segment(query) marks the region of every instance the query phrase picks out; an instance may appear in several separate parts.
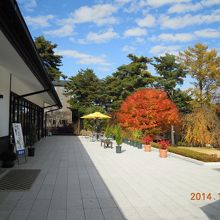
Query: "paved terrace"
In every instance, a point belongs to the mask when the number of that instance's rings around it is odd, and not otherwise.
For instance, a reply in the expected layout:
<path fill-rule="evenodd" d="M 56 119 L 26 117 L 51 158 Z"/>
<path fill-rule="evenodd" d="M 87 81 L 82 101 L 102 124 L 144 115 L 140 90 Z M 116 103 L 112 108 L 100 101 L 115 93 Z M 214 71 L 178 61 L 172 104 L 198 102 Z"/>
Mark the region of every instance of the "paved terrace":
<path fill-rule="evenodd" d="M 146 153 L 141 150 L 131 147 L 127 145 L 123 145 L 123 153 L 119 154 L 115 154 L 115 149 L 103 149 L 98 142 L 91 142 L 87 139 L 82 137 L 62 136 L 52 136 L 42 140 L 36 145 L 36 156 L 33 158 L 28 158 L 28 163 L 18 166 L 22 169 L 27 168 L 32 168 L 41 169 L 41 172 L 30 191 L 22 192 L 0 192 L 0 220 L 4 219 L 15 220 L 40 220 L 44 219 L 53 220 L 79 220 L 83 219 L 90 220 L 119 220 L 124 219 L 139 220 L 156 219 L 154 220 L 167 219 L 177 220 L 182 219 L 188 220 L 195 219 L 220 219 L 220 204 L 217 193 L 220 193 L 220 172 L 212 169 L 176 158 L 160 159 L 156 150 L 150 153 Z M 190 200 L 192 192 L 211 193 L 216 200 L 194 201 Z"/>

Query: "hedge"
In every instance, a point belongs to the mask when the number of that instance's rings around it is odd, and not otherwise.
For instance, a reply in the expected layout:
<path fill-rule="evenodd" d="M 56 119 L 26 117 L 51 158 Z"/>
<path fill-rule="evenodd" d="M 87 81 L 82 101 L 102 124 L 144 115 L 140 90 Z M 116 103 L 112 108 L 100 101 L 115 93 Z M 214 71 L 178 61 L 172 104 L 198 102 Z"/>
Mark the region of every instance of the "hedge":
<path fill-rule="evenodd" d="M 220 162 L 220 158 L 216 157 L 218 156 L 214 154 L 213 155 L 209 155 L 204 153 L 197 152 L 187 149 L 180 148 L 176 147 L 169 147 L 168 151 L 173 153 L 177 154 L 194 159 L 205 162 Z M 152 147 L 159 148 L 158 144 L 156 143 L 151 143 L 151 145 Z"/>

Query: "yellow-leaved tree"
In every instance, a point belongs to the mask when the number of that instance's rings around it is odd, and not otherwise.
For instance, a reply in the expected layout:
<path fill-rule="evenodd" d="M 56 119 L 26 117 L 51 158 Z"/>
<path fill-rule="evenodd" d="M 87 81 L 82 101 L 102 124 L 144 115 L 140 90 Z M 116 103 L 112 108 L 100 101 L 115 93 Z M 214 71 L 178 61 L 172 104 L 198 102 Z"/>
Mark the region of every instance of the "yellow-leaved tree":
<path fill-rule="evenodd" d="M 185 134 L 185 141 L 195 146 L 205 146 L 208 144 L 215 146 L 219 146 L 220 129 L 220 121 L 216 113 L 216 108 L 215 97 L 219 88 L 220 76 L 220 57 L 215 49 L 208 50 L 208 46 L 198 43 L 194 47 L 190 47 L 186 50 L 184 52 L 180 52 L 179 57 L 179 61 L 181 62 L 182 66 L 191 76 L 194 80 L 193 82 L 194 86 L 191 90 L 191 94 L 193 98 L 191 102 L 192 108 L 192 113 L 187 115 L 184 122 Z"/>
<path fill-rule="evenodd" d="M 204 108 L 196 108 L 192 113 L 185 116 L 184 120 L 185 140 L 186 142 L 192 144 L 190 145 L 204 147 L 209 145 L 214 146 L 219 146 L 220 142 L 220 126 L 219 119 L 214 109 Z"/>

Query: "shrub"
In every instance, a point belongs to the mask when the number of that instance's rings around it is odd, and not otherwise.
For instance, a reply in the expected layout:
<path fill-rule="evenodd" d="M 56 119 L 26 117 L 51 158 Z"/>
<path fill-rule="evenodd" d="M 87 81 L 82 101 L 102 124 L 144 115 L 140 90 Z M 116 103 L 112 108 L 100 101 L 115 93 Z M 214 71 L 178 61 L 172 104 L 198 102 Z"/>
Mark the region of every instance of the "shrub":
<path fill-rule="evenodd" d="M 151 146 L 155 148 L 159 148 L 159 147 L 158 143 L 152 142 L 151 141 Z"/>
<path fill-rule="evenodd" d="M 131 132 L 131 136 L 134 141 L 139 141 L 142 135 L 142 131 L 138 130 L 134 130 Z"/>
<path fill-rule="evenodd" d="M 201 161 L 206 162 L 220 162 L 220 158 L 218 158 L 216 154 L 210 155 L 203 153 L 196 152 L 189 149 L 185 149 L 171 146 L 172 147 L 169 147 L 168 151 L 173 153 L 187 157 Z M 153 142 L 152 141 L 151 146 L 155 148 L 159 148 L 159 147 L 158 143 Z"/>
<path fill-rule="evenodd" d="M 108 125 L 107 124 L 105 131 L 105 136 L 108 138 L 110 138 L 112 134 L 112 127 Z"/>
<path fill-rule="evenodd" d="M 186 147 L 190 145 L 185 142 L 181 141 L 179 141 L 179 143 L 178 141 L 176 145 L 179 146 L 186 146 Z"/>
<path fill-rule="evenodd" d="M 177 154 L 191 158 L 205 162 L 220 162 L 220 158 L 218 158 L 216 154 L 210 155 L 203 153 L 197 152 L 187 149 L 180 148 L 176 147 L 170 147 L 169 150 L 169 152 L 175 153 Z"/>

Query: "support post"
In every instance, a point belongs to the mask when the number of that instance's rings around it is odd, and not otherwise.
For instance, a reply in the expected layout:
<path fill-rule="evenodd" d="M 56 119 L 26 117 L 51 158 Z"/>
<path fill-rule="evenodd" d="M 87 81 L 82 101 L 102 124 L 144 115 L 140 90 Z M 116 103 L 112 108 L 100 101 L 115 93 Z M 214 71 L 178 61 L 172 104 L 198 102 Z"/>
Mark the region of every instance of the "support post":
<path fill-rule="evenodd" d="M 175 126 L 171 125 L 171 144 L 174 145 L 175 145 L 175 132 L 174 127 Z"/>

